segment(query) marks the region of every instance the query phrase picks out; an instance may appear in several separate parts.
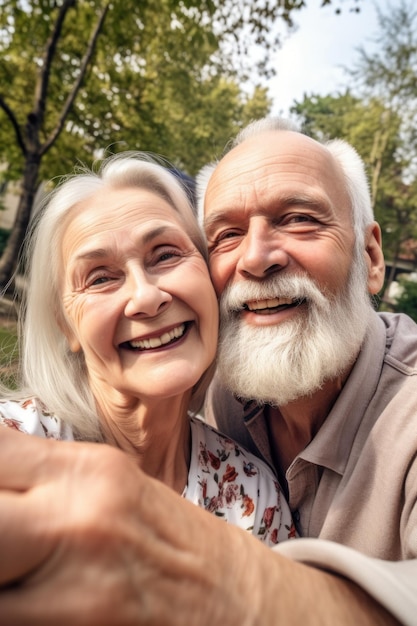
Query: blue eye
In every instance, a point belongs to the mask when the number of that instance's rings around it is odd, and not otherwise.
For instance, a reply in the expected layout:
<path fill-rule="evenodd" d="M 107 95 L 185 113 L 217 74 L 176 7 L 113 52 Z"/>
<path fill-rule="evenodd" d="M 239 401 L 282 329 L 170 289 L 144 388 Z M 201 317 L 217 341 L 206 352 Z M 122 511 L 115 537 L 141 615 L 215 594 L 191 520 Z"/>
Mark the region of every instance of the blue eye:
<path fill-rule="evenodd" d="M 99 285 L 104 283 L 110 280 L 110 278 L 106 276 L 100 276 L 95 279 L 90 283 L 92 286 L 95 285 Z"/>
<path fill-rule="evenodd" d="M 218 237 L 218 241 L 222 241 L 222 240 L 231 238 L 235 237 L 239 235 L 240 234 L 235 231 L 228 231 L 222 234 Z"/>
<path fill-rule="evenodd" d="M 183 256 L 182 250 L 175 246 L 170 245 L 166 244 L 157 247 L 154 251 L 154 255 L 153 260 L 154 263 L 162 263 L 171 261 Z"/>
<path fill-rule="evenodd" d="M 174 254 L 173 252 L 164 252 L 166 253 L 161 254 L 159 258 L 160 261 L 170 260 L 172 258 L 176 256 L 178 256 L 178 254 Z"/>

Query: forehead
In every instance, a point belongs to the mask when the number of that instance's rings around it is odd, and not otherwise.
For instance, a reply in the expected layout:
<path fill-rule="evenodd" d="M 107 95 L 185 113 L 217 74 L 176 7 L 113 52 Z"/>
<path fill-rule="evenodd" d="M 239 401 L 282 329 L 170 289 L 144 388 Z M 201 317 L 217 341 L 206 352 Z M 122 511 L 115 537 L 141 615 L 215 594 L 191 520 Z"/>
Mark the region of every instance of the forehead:
<path fill-rule="evenodd" d="M 343 175 L 339 165 L 325 147 L 302 134 L 289 131 L 270 131 L 247 140 L 228 153 L 219 163 L 208 184 L 205 200 L 205 218 L 209 217 L 214 212 L 240 209 L 249 210 L 255 206 L 259 209 L 268 208 L 269 203 L 275 201 L 280 194 L 286 195 L 301 194 L 305 196 L 326 196 L 331 203 L 341 203 L 350 205 Z"/>
<path fill-rule="evenodd" d="M 68 214 L 65 226 L 65 237 L 69 233 L 83 232 L 92 234 L 96 231 L 116 230 L 147 222 L 154 219 L 162 219 L 179 224 L 183 227 L 181 217 L 177 210 L 165 199 L 158 194 L 150 190 L 132 187 L 119 189 L 109 188 L 103 188 L 75 206 Z"/>
<path fill-rule="evenodd" d="M 146 237 L 146 232 L 155 228 L 156 223 L 160 228 L 164 225 L 171 227 L 187 236 L 185 226 L 178 211 L 166 200 L 156 193 L 141 188 L 127 188 L 119 189 L 103 188 L 75 206 L 68 214 L 62 229 L 62 252 L 65 259 L 81 247 L 98 244 L 105 245 L 109 241 L 123 241 L 127 242 L 134 236 Z"/>

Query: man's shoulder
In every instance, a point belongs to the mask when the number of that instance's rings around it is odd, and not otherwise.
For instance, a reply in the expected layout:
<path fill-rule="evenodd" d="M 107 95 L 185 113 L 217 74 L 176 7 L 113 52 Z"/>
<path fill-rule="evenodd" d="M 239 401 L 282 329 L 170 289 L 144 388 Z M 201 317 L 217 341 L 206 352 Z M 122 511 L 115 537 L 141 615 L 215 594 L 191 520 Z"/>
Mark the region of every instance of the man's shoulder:
<path fill-rule="evenodd" d="M 218 373 L 216 373 L 207 391 L 205 407 L 205 421 L 213 426 L 218 426 L 216 419 L 217 415 L 222 415 L 223 419 L 233 421 L 236 416 L 243 418 L 244 406 L 228 389 L 224 387 Z"/>
<path fill-rule="evenodd" d="M 410 370 L 408 373 L 417 373 L 417 324 L 407 315 L 400 313 L 378 313 L 379 318 L 383 321 L 385 327 L 386 337 L 386 354 L 385 361 L 393 365 L 397 364 Z"/>
<path fill-rule="evenodd" d="M 407 333 L 412 335 L 417 339 L 417 323 L 409 316 L 404 313 L 377 312 L 379 318 L 383 321 L 385 326 L 390 335 L 396 334 Z"/>
<path fill-rule="evenodd" d="M 221 432 L 226 434 L 252 452 L 256 452 L 253 447 L 253 442 L 245 426 L 244 417 L 244 404 L 239 401 L 232 393 L 223 386 L 220 377 L 216 374 L 207 392 L 204 413 L 205 421 L 209 424 L 219 429 Z"/>

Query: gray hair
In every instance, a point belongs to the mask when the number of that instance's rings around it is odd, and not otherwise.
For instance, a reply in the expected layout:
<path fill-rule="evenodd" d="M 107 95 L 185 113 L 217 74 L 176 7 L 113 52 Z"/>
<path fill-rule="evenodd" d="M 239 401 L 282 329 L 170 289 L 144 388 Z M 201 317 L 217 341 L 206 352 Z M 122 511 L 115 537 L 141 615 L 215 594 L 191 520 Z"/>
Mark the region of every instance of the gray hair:
<path fill-rule="evenodd" d="M 363 249 L 366 227 L 373 222 L 374 218 L 368 181 L 364 162 L 354 148 L 344 140 L 336 139 L 321 143 L 330 153 L 341 168 L 345 183 L 347 192 L 351 201 L 352 215 L 352 223 L 355 235 L 355 241 L 356 251 Z M 228 145 L 226 152 L 228 152 L 245 141 L 264 133 L 274 131 L 291 131 L 303 134 L 299 126 L 291 120 L 278 117 L 266 117 L 252 122 L 240 131 L 236 137 Z M 204 218 L 204 198 L 209 181 L 220 160 L 205 166 L 196 177 L 197 185 L 197 204 L 199 220 L 202 225 Z"/>
<path fill-rule="evenodd" d="M 89 386 L 83 352 L 72 353 L 62 327 L 63 316 L 59 285 L 61 265 L 61 245 L 68 219 L 74 207 L 103 188 L 119 189 L 133 187 L 149 190 L 166 200 L 179 214 L 185 229 L 196 247 L 207 263 L 207 250 L 205 240 L 197 222 L 187 194 L 177 177 L 159 162 L 157 158 L 141 152 L 126 152 L 106 158 L 96 172 L 92 169 L 80 168 L 73 174 L 65 178 L 49 196 L 32 223 L 25 245 L 25 262 L 28 269 L 28 285 L 21 308 L 20 333 L 20 388 L 13 397 L 37 396 L 48 410 L 72 426 L 78 438 L 102 441 L 100 423 L 93 395 Z M 214 370 L 213 364 L 194 387 L 190 410 L 198 411 L 201 407 L 205 392 Z"/>

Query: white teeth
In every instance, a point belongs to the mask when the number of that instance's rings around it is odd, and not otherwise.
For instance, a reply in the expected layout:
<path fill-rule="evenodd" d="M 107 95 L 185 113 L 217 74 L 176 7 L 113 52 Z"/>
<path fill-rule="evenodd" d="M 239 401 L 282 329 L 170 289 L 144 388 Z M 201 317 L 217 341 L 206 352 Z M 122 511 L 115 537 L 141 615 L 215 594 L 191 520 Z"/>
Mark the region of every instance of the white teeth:
<path fill-rule="evenodd" d="M 132 348 L 147 349 L 156 348 L 169 343 L 174 339 L 181 337 L 185 331 L 185 324 L 182 324 L 177 327 L 171 330 L 164 333 L 159 337 L 154 337 L 146 339 L 133 341 L 128 342 Z"/>
<path fill-rule="evenodd" d="M 247 303 L 248 310 L 254 311 L 269 308 L 273 308 L 284 305 L 288 305 L 293 304 L 294 300 L 291 298 L 272 298 L 274 299 L 263 300 L 252 302 Z"/>

